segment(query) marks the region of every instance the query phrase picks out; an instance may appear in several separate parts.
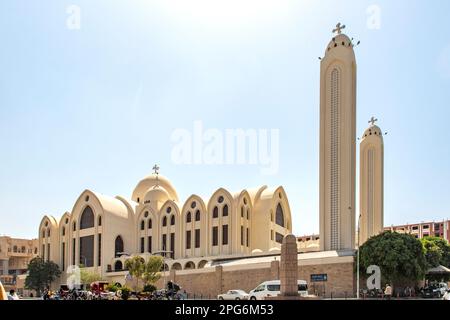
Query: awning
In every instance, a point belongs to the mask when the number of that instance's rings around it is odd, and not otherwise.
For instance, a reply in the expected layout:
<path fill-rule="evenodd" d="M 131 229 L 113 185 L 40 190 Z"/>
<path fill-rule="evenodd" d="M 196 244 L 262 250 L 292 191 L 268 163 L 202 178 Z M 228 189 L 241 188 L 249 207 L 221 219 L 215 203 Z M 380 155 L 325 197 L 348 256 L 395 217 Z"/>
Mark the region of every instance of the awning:
<path fill-rule="evenodd" d="M 445 267 L 441 265 L 434 268 L 428 270 L 426 274 L 429 275 L 441 275 L 450 274 L 450 269 Z"/>

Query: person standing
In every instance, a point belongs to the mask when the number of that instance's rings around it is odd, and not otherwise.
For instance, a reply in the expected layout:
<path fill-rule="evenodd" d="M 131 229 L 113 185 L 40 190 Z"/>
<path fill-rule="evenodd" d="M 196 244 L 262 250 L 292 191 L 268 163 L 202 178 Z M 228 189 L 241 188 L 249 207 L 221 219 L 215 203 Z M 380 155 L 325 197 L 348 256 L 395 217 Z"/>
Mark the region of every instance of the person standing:
<path fill-rule="evenodd" d="M 388 284 L 386 284 L 385 292 L 384 293 L 386 297 L 387 300 L 390 300 L 392 296 L 392 287 Z"/>
<path fill-rule="evenodd" d="M 19 300 L 19 298 L 15 291 L 15 290 L 12 289 L 9 291 L 8 300 Z"/>

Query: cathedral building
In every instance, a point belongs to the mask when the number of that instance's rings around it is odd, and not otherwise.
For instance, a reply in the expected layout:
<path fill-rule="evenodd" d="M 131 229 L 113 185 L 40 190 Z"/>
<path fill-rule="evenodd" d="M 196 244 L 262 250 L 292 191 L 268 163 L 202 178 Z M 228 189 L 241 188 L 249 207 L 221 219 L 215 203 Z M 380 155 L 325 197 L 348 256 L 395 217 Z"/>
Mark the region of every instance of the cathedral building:
<path fill-rule="evenodd" d="M 285 235 L 292 232 L 292 221 L 288 199 L 283 187 L 273 188 L 264 187 L 232 193 L 222 188 L 214 192 L 208 200 L 194 194 L 181 203 L 175 188 L 171 182 L 157 172 L 141 180 L 133 190 L 131 198 L 106 196 L 86 189 L 77 199 L 71 211 L 65 213 L 60 219 L 50 216 L 44 216 L 39 227 L 39 256 L 57 263 L 63 272 L 62 284 L 64 280 L 64 273 L 70 265 L 82 265 L 106 279 L 116 272 L 123 272 L 125 260 L 134 255 L 140 255 L 145 258 L 152 254 L 160 254 L 166 257 L 166 270 L 179 270 L 203 268 L 214 259 L 233 258 L 266 252 L 278 252 Z"/>
<path fill-rule="evenodd" d="M 281 242 L 286 235 L 292 233 L 292 220 L 288 197 L 283 187 L 246 189 L 236 193 L 220 188 L 206 199 L 194 194 L 184 201 L 180 200 L 177 191 L 169 180 L 159 175 L 159 168 L 154 166 L 155 173 L 139 181 L 129 198 L 120 196 L 112 197 L 86 190 L 79 196 L 71 210 L 58 219 L 51 216 L 44 216 L 39 227 L 39 255 L 45 259 L 56 262 L 63 272 L 59 284 L 68 283 L 66 270 L 72 265 L 82 265 L 111 282 L 124 282 L 124 264 L 130 256 L 140 255 L 145 259 L 154 254 L 166 256 L 164 270 L 169 271 L 170 279 L 178 282 L 191 293 L 216 295 L 230 289 L 240 288 L 249 291 L 263 281 L 279 279 Z M 320 295 L 349 296 L 355 294 L 354 265 L 356 230 L 355 222 L 356 194 L 356 85 L 357 71 L 353 40 L 341 32 L 346 27 L 338 24 L 321 60 L 320 71 L 320 116 L 319 235 L 298 239 L 298 278 L 311 282 L 312 293 Z M 383 226 L 383 140 L 381 131 L 372 121 L 361 140 L 360 175 L 361 242 L 381 231 Z M 319 279 L 328 279 L 323 283 Z"/>

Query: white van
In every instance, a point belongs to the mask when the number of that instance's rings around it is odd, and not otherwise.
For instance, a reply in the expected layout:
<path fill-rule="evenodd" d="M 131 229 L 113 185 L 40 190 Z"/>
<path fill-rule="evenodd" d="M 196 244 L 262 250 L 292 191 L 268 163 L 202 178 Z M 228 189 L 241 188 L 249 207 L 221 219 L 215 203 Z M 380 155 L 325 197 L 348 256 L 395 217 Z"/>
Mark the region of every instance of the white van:
<path fill-rule="evenodd" d="M 250 291 L 249 296 L 249 300 L 262 300 L 268 297 L 274 297 L 280 295 L 281 285 L 280 280 L 275 280 L 269 281 L 264 282 L 258 286 L 254 289 Z M 304 296 L 308 296 L 308 286 L 306 281 L 302 280 L 298 280 L 298 291 L 299 295 Z"/>

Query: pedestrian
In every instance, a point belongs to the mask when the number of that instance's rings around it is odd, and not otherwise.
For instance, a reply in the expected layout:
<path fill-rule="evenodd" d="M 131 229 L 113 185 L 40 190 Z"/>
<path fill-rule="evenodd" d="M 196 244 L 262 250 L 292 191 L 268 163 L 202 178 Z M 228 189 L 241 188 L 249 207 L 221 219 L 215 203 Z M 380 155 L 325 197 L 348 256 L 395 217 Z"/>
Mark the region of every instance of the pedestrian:
<path fill-rule="evenodd" d="M 384 293 L 386 297 L 387 300 L 390 300 L 392 296 L 392 287 L 388 284 L 386 284 L 385 292 Z"/>
<path fill-rule="evenodd" d="M 19 300 L 19 298 L 15 291 L 16 290 L 11 289 L 9 292 L 8 296 L 8 300 Z"/>

